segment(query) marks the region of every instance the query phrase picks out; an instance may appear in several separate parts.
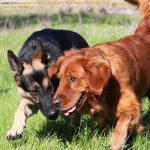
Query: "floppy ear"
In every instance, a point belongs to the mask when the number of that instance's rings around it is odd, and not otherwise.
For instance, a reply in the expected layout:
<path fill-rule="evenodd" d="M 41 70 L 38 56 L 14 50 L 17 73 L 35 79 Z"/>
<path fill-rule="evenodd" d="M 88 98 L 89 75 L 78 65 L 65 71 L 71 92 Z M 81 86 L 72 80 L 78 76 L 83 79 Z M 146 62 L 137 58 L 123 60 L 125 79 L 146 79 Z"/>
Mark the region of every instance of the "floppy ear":
<path fill-rule="evenodd" d="M 44 47 L 41 40 L 39 39 L 37 39 L 36 48 L 37 46 L 35 53 L 33 57 L 33 60 L 31 61 L 37 60 L 35 61 L 39 61 L 47 65 L 50 61 L 50 55 L 49 54 L 45 52 Z"/>
<path fill-rule="evenodd" d="M 111 72 L 109 62 L 105 60 L 100 61 L 100 58 L 95 58 L 97 57 L 93 58 L 89 60 L 84 62 L 84 67 L 88 75 L 88 84 L 91 91 L 98 95 L 100 95 L 103 89 L 103 88 L 110 77 L 111 76 Z"/>
<path fill-rule="evenodd" d="M 48 71 L 47 69 L 48 75 L 50 79 L 54 77 L 52 76 L 55 76 L 57 73 L 59 69 L 59 66 L 55 64 L 52 64 L 49 68 L 48 66 Z"/>
<path fill-rule="evenodd" d="M 8 50 L 7 55 L 9 64 L 12 71 L 14 77 L 18 85 L 22 84 L 21 83 L 20 77 L 22 73 L 24 68 L 22 63 L 16 55 L 10 50 Z"/>
<path fill-rule="evenodd" d="M 53 77 L 59 72 L 61 65 L 65 58 L 63 55 L 61 58 L 60 56 L 56 62 L 49 66 L 47 72 L 48 70 L 48 74 L 49 78 L 52 78 Z"/>

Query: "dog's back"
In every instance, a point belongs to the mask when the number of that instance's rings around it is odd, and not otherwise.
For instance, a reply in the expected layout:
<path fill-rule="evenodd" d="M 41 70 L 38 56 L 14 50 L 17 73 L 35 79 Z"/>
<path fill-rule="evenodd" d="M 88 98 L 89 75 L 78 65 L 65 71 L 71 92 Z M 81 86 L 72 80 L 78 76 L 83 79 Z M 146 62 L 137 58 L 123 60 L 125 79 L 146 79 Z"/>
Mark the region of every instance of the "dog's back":
<path fill-rule="evenodd" d="M 118 77 L 118 81 L 120 81 L 120 83 L 127 83 L 122 80 L 128 81 L 128 83 L 132 84 L 134 89 L 136 93 L 140 100 L 146 93 L 146 96 L 149 91 L 150 91 L 150 75 L 149 77 L 150 71 L 149 67 L 150 65 L 150 25 L 149 27 L 150 21 L 150 0 L 128 0 L 128 1 L 133 3 L 139 5 L 141 14 L 142 15 L 142 19 L 136 30 L 133 35 L 123 38 L 118 41 L 114 42 L 110 42 L 102 44 L 98 44 L 93 47 L 95 47 L 100 49 L 105 52 L 105 53 L 111 61 L 110 61 L 112 66 L 113 70 L 112 70 L 115 76 Z M 119 72 L 116 71 L 119 70 Z"/>
<path fill-rule="evenodd" d="M 31 63 L 32 60 L 34 55 L 37 48 L 37 40 L 40 39 L 44 47 L 44 51 L 52 56 L 51 58 L 54 62 L 60 55 L 62 55 L 65 50 L 69 50 L 71 48 L 84 48 L 89 46 L 82 36 L 75 32 L 67 30 L 63 30 L 49 29 L 48 28 L 40 31 L 34 32 L 26 41 L 22 47 L 19 54 L 19 58 L 24 61 L 28 63 Z"/>

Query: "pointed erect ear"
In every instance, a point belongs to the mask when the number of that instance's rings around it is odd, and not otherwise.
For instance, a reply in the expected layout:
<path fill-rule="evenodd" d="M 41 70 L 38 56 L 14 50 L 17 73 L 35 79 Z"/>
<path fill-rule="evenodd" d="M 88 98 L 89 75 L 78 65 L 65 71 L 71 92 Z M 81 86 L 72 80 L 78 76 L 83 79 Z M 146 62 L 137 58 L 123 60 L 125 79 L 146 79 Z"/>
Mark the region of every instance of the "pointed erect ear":
<path fill-rule="evenodd" d="M 22 63 L 16 55 L 10 50 L 8 50 L 7 55 L 9 64 L 12 71 L 14 77 L 18 85 L 20 84 L 20 77 L 22 73 L 24 68 Z"/>
<path fill-rule="evenodd" d="M 89 89 L 93 92 L 98 95 L 100 95 L 103 89 L 103 88 L 107 82 L 111 75 L 111 71 L 109 62 L 106 60 L 100 60 L 100 58 L 96 57 L 94 58 L 92 58 L 87 61 L 84 62 L 84 66 L 86 73 L 87 71 L 88 77 L 88 81 Z"/>
<path fill-rule="evenodd" d="M 42 43 L 42 40 L 38 39 L 37 40 L 36 47 L 37 47 L 33 58 L 33 62 L 34 60 L 39 61 L 45 64 L 48 64 L 50 61 L 50 55 L 49 54 L 45 52 L 44 47 Z"/>

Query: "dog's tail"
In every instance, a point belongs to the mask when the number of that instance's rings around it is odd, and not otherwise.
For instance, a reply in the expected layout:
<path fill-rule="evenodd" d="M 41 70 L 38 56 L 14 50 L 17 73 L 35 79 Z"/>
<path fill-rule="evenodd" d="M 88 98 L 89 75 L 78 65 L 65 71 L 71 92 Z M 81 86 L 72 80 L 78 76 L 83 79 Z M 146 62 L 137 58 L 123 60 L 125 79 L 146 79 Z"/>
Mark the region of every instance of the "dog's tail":
<path fill-rule="evenodd" d="M 143 18 L 147 16 L 150 16 L 150 0 L 124 0 L 132 4 L 139 6 L 141 15 L 142 17 Z"/>
<path fill-rule="evenodd" d="M 130 3 L 135 5 L 139 5 L 139 0 L 124 0 Z"/>
<path fill-rule="evenodd" d="M 142 17 L 140 24 L 139 23 L 138 27 L 135 32 L 136 35 L 141 35 L 139 36 L 146 35 L 150 35 L 150 0 L 126 0 L 124 1 L 128 1 L 128 2 L 133 4 L 139 6 L 141 15 Z"/>

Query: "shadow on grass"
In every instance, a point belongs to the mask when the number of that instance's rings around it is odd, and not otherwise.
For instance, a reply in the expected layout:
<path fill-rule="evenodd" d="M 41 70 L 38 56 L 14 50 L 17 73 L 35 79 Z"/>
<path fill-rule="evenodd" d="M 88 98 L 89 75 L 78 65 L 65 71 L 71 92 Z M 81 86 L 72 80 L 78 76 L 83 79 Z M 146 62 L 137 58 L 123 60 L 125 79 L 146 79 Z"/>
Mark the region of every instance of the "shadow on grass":
<path fill-rule="evenodd" d="M 95 132 L 97 136 L 106 137 L 104 138 L 108 137 L 112 127 L 110 126 L 108 126 L 104 129 L 106 130 L 99 130 L 99 129 L 95 121 L 91 119 L 84 117 L 83 116 L 80 127 L 76 128 L 72 127 L 74 126 L 69 125 L 69 120 L 65 120 L 61 119 L 57 121 L 48 121 L 44 124 L 43 125 L 42 129 L 36 133 L 38 138 L 43 139 L 46 137 L 50 137 L 54 135 L 56 135 L 57 138 L 62 140 L 62 142 L 66 143 L 66 141 L 70 143 L 73 139 L 74 137 L 78 140 L 80 140 L 80 134 L 83 134 L 82 131 L 87 133 L 86 136 L 87 139 L 91 138 L 94 134 Z M 127 140 L 125 145 L 124 150 L 132 150 L 136 145 L 134 144 L 138 134 L 137 134 L 133 131 L 128 134 Z M 143 123 L 150 129 L 150 109 L 146 111 L 145 112 L 142 117 Z M 150 134 L 150 130 L 148 130 L 148 132 L 146 132 L 147 135 Z M 149 140 L 150 136 L 146 136 L 145 134 L 141 135 L 144 136 L 148 137 Z"/>
<path fill-rule="evenodd" d="M 150 106 L 149 102 L 146 103 L 147 107 L 147 110 L 143 112 L 142 118 L 142 122 L 145 127 L 146 128 L 145 133 L 142 134 L 142 136 L 146 136 L 147 137 L 146 138 L 150 139 L 150 136 L 148 136 L 146 135 L 150 135 Z M 126 144 L 126 148 L 123 150 L 132 150 L 133 148 L 134 143 L 137 135 L 137 133 L 133 132 L 131 132 L 128 136 L 128 138 Z"/>
<path fill-rule="evenodd" d="M 77 131 L 79 129 L 76 129 L 70 126 L 65 122 L 65 123 L 62 121 L 56 121 L 50 122 L 52 121 L 47 121 L 43 126 L 41 130 L 36 133 L 38 138 L 42 139 L 46 137 L 51 137 L 52 135 L 56 135 L 58 139 L 62 139 L 63 143 L 64 142 L 66 141 L 71 142 L 73 137 Z"/>
<path fill-rule="evenodd" d="M 87 118 L 84 116 L 81 121 L 81 123 L 80 127 L 76 129 L 71 126 L 69 126 L 67 120 L 66 122 L 62 121 L 54 122 L 52 123 L 48 121 L 47 122 L 40 131 L 36 133 L 36 134 L 38 138 L 43 140 L 46 136 L 46 138 L 55 135 L 56 137 L 57 138 L 63 142 L 66 147 L 69 142 L 70 144 L 75 141 L 80 143 L 82 141 L 87 141 L 91 142 L 93 138 L 93 136 L 95 140 L 95 136 L 98 140 L 102 141 L 101 140 L 104 136 L 104 141 L 106 140 L 110 132 L 110 128 L 108 127 L 105 128 L 105 130 L 100 131 L 96 123 L 96 122 L 91 119 Z M 105 147 L 109 147 L 108 143 Z"/>
<path fill-rule="evenodd" d="M 142 120 L 144 124 L 144 125 L 148 126 L 149 125 L 150 127 L 150 107 L 149 105 L 149 110 L 143 115 Z"/>
<path fill-rule="evenodd" d="M 82 132 L 86 132 L 87 133 L 86 135 L 87 137 L 85 138 L 91 138 L 93 134 L 94 137 L 94 134 L 97 130 L 99 135 L 103 136 L 101 135 L 107 136 L 109 132 L 108 128 L 102 131 L 100 130 L 99 129 L 95 122 L 91 119 L 83 117 L 85 118 L 83 120 L 82 118 L 81 124 L 80 126 L 76 128 L 69 124 L 69 119 L 57 121 L 50 122 L 52 121 L 47 121 L 46 124 L 44 124 L 41 130 L 36 133 L 38 138 L 42 139 L 46 137 L 51 137 L 52 135 L 56 135 L 57 138 L 63 140 L 61 141 L 65 143 L 67 142 L 65 141 L 70 142 L 72 141 L 74 137 L 78 140 L 80 138 L 80 134 L 85 134 Z"/>
<path fill-rule="evenodd" d="M 132 150 L 133 148 L 134 142 L 137 135 L 136 133 L 131 131 L 128 135 L 127 139 L 125 140 L 127 140 L 125 146 L 124 150 Z"/>
<path fill-rule="evenodd" d="M 139 136 L 137 133 L 133 132 L 131 132 L 128 136 L 127 142 L 126 142 L 124 150 L 128 150 L 139 149 L 138 145 L 135 145 L 135 143 L 137 136 Z M 149 140 L 150 138 L 149 134 L 150 136 L 150 126 L 147 126 L 147 131 L 145 133 L 141 134 L 142 138 L 143 136 L 144 138 Z"/>
<path fill-rule="evenodd" d="M 67 142 L 72 142 L 72 141 L 75 136 L 76 140 L 80 140 L 80 134 L 84 134 L 82 132 L 83 129 L 83 132 L 87 132 L 86 137 L 86 139 L 90 139 L 91 137 L 95 135 L 96 132 L 97 136 L 106 137 L 104 138 L 108 137 L 109 134 L 112 127 L 108 126 L 103 130 L 100 130 L 94 121 L 90 119 L 85 119 L 83 123 L 82 121 L 80 127 L 76 128 L 68 124 L 68 121 L 62 121 L 64 120 L 58 121 L 52 121 L 54 122 L 48 121 L 44 124 L 43 125 L 42 129 L 38 131 L 37 132 L 36 134 L 39 139 L 43 139 L 46 137 L 52 137 L 54 134 L 59 139 L 65 144 Z M 129 133 L 125 146 L 124 150 L 132 150 L 137 134 L 133 132 L 132 132 L 130 133 Z M 85 130 L 87 129 L 88 131 Z M 108 144 L 109 146 L 109 143 Z"/>
<path fill-rule="evenodd" d="M 40 131 L 37 131 L 37 137 L 40 138 L 51 137 L 52 135 L 56 135 L 58 139 L 63 139 L 61 140 L 65 143 L 66 141 L 71 142 L 74 136 L 77 136 L 79 129 L 84 128 L 84 126 L 81 126 L 76 128 L 70 124 L 69 123 L 69 119 L 67 118 L 68 119 L 64 118 L 66 119 L 61 119 L 57 121 L 48 121 L 48 119 L 46 123 L 45 123 Z"/>

